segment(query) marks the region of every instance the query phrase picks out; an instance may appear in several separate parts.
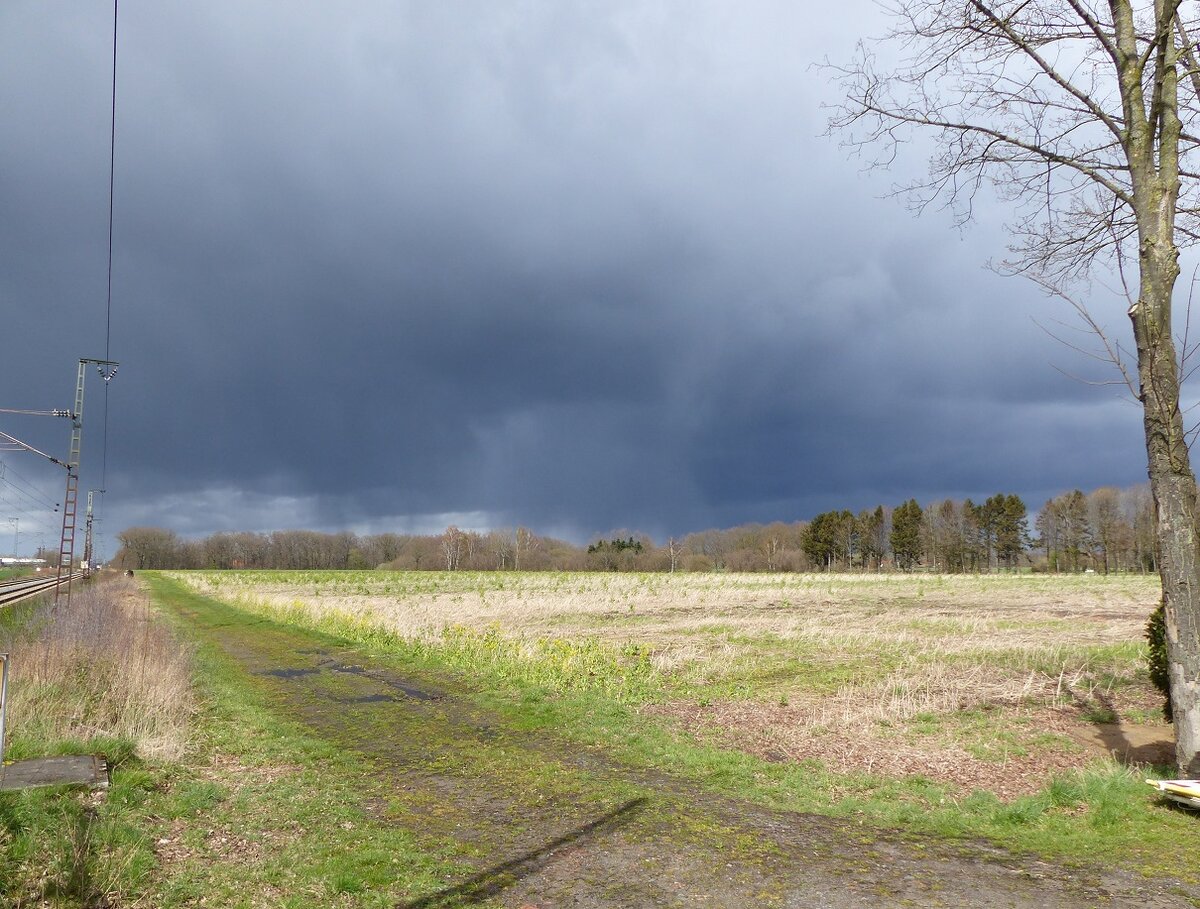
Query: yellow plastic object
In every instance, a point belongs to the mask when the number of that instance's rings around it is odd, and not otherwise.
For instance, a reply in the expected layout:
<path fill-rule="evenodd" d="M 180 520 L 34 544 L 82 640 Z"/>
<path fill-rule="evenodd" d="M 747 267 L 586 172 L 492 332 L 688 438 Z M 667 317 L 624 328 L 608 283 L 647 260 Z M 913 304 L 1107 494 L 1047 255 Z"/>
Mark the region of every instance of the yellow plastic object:
<path fill-rule="evenodd" d="M 1148 784 L 1153 786 L 1170 799 L 1186 806 L 1200 809 L 1200 780 L 1145 780 Z"/>

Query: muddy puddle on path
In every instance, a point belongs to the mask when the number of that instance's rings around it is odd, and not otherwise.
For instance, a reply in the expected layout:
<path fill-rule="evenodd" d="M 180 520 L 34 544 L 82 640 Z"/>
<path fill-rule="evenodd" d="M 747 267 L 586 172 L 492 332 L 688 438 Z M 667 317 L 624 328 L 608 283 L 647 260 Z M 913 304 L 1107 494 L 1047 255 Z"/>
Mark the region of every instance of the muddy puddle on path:
<path fill-rule="evenodd" d="M 366 808 L 377 823 L 402 825 L 439 847 L 450 841 L 473 873 L 443 890 L 400 905 L 399 909 L 499 906 L 527 909 L 649 909 L 653 907 L 827 907 L 900 906 L 991 907 L 1180 907 L 1196 905 L 1193 894 L 1133 876 L 1096 869 L 1069 869 L 1004 854 L 981 845 L 893 839 L 866 828 L 817 816 L 771 810 L 719 796 L 671 776 L 624 766 L 597 751 L 514 729 L 508 721 L 473 704 L 451 679 L 395 668 L 363 651 L 325 646 L 326 640 L 267 622 L 244 625 L 199 622 L 210 636 L 262 683 L 274 708 L 307 724 L 318 736 L 357 753 L 388 795 Z"/>

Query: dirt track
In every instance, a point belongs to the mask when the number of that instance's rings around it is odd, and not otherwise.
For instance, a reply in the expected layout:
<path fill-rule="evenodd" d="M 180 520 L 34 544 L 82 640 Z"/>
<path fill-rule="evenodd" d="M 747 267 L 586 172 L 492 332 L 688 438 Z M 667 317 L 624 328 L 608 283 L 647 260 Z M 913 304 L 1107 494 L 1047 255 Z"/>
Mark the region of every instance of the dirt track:
<path fill-rule="evenodd" d="M 758 907 L 967 906 L 992 907 L 1195 906 L 1200 891 L 1097 868 L 1069 869 L 1003 853 L 978 843 L 918 841 L 823 817 L 771 810 L 708 793 L 688 781 L 619 764 L 602 753 L 514 729 L 509 722 L 474 705 L 450 679 L 392 669 L 360 651 L 331 647 L 326 640 L 264 622 L 249 627 L 192 614 L 203 632 L 259 679 L 275 709 L 301 720 L 320 736 L 360 754 L 393 795 L 367 808 L 379 824 L 401 824 L 438 843 L 453 842 L 476 872 L 444 890 L 404 903 L 400 909 L 471 906 L 599 909 L 603 907 Z"/>

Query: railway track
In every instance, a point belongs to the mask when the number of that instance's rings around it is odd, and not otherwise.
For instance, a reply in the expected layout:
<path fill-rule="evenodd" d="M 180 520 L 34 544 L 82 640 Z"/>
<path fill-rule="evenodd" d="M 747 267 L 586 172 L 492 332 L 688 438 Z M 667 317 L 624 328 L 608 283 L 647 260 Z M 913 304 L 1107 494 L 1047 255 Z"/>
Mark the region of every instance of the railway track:
<path fill-rule="evenodd" d="M 23 577 L 0 582 L 0 608 L 11 605 L 28 598 L 52 591 L 60 582 L 57 577 L 37 577 L 31 578 Z M 77 572 L 70 576 L 70 582 L 81 580 L 84 576 L 84 572 Z M 65 576 L 60 583 L 65 583 L 69 580 Z"/>

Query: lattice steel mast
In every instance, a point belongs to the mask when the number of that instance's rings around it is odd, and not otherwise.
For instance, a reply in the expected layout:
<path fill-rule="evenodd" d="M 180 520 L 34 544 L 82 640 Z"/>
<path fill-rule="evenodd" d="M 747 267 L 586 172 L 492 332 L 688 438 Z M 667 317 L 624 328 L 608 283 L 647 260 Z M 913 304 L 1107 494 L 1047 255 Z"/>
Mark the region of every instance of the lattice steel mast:
<path fill-rule="evenodd" d="M 60 583 L 56 590 L 56 599 L 62 596 L 63 587 L 61 583 L 65 570 L 66 576 L 66 597 L 69 605 L 71 592 L 71 575 L 73 570 L 80 459 L 81 453 L 85 381 L 87 364 L 95 364 L 106 385 L 115 374 L 119 364 L 114 361 L 82 357 L 79 361 L 75 402 L 71 413 L 72 431 L 69 452 L 65 466 L 67 471 L 66 490 L 63 503 L 63 516 L 57 574 Z"/>

